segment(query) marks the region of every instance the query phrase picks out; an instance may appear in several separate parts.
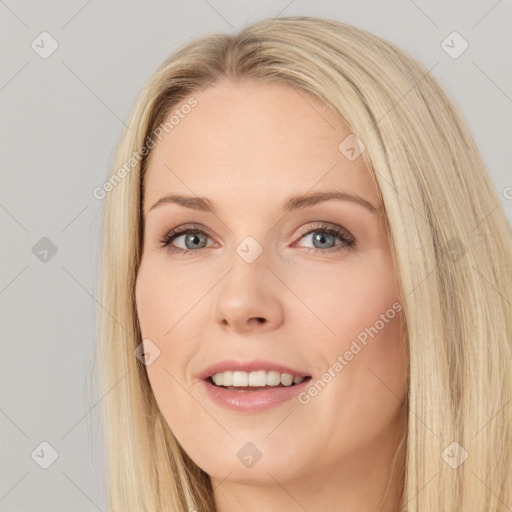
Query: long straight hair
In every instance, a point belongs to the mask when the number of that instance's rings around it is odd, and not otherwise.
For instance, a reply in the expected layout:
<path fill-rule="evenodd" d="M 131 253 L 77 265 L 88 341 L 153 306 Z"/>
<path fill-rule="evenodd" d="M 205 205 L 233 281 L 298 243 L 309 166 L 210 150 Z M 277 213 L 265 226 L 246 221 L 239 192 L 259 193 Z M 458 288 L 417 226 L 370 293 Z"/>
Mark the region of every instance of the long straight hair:
<path fill-rule="evenodd" d="M 322 18 L 296 16 L 259 20 L 235 34 L 206 35 L 182 46 L 163 63 L 139 94 L 119 143 L 110 177 L 101 190 L 104 207 L 101 258 L 98 356 L 101 372 L 103 426 L 105 435 L 107 495 L 112 512 L 138 511 L 213 512 L 215 508 L 209 475 L 193 463 L 175 439 L 158 408 L 143 364 L 133 353 L 142 340 L 136 311 L 134 290 L 142 249 L 143 228 L 141 210 L 145 173 L 155 137 L 175 106 L 221 79 L 279 82 L 321 99 L 366 147 L 362 155 L 382 199 L 403 310 L 409 356 L 406 435 L 406 459 L 401 510 L 410 512 L 503 511 L 512 506 L 512 381 L 511 372 L 512 350 L 512 235 L 498 196 L 466 124 L 454 102 L 422 65 L 387 41 L 352 26 Z"/>

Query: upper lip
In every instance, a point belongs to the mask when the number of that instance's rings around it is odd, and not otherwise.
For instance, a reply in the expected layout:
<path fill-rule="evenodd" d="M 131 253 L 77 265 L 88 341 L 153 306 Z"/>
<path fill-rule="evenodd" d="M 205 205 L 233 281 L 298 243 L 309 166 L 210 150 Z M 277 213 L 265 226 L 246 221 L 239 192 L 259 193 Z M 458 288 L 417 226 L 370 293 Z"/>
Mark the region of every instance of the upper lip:
<path fill-rule="evenodd" d="M 198 378 L 205 380 L 217 373 L 221 373 L 227 371 L 240 371 L 251 372 L 260 370 L 271 371 L 278 371 L 281 373 L 286 373 L 300 377 L 307 377 L 311 375 L 306 372 L 288 367 L 271 361 L 261 360 L 242 361 L 230 360 L 223 360 L 209 366 L 199 373 Z"/>

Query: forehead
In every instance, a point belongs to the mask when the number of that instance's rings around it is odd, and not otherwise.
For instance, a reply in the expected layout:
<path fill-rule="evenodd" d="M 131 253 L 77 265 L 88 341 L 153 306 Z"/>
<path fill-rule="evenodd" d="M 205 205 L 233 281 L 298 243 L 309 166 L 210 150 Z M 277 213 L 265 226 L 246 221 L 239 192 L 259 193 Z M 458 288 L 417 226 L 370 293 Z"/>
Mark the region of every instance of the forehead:
<path fill-rule="evenodd" d="M 165 193 L 173 192 L 199 195 L 211 198 L 217 203 L 238 198 L 241 204 L 249 205 L 265 198 L 273 199 L 311 190 L 318 184 L 322 188 L 335 188 L 364 195 L 366 199 L 376 201 L 377 191 L 361 156 L 350 162 L 337 147 L 350 133 L 350 129 L 322 101 L 305 91 L 287 85 L 247 80 L 237 83 L 225 80 L 204 90 L 190 95 L 197 101 L 197 105 L 181 116 L 178 123 L 166 134 L 153 150 L 145 182 L 145 212 Z M 187 99 L 172 110 L 180 109 Z"/>

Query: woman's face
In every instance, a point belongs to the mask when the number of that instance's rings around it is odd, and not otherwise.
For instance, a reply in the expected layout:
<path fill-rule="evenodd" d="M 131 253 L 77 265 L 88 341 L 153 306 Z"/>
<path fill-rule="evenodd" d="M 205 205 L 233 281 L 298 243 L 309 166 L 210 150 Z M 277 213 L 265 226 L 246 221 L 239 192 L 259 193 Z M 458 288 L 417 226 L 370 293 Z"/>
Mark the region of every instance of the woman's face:
<path fill-rule="evenodd" d="M 406 355 L 394 269 L 377 190 L 353 139 L 346 139 L 351 131 L 316 98 L 283 85 L 246 81 L 236 84 L 226 80 L 193 95 L 197 103 L 194 108 L 178 109 L 181 115 L 153 150 L 144 191 L 144 248 L 136 286 L 136 303 L 145 350 L 154 354 L 146 368 L 159 409 L 176 438 L 195 463 L 211 475 L 214 482 L 271 483 L 342 474 L 346 482 L 361 477 L 371 463 L 388 462 L 403 431 L 399 412 L 406 393 Z M 177 233 L 165 247 L 162 240 L 175 228 L 190 228 L 190 234 Z M 348 194 L 330 199 L 289 199 L 317 194 Z M 214 373 L 227 385 L 219 387 L 207 378 Z M 161 200 L 169 195 L 189 197 L 186 201 Z M 293 387 L 285 373 L 304 380 Z"/>

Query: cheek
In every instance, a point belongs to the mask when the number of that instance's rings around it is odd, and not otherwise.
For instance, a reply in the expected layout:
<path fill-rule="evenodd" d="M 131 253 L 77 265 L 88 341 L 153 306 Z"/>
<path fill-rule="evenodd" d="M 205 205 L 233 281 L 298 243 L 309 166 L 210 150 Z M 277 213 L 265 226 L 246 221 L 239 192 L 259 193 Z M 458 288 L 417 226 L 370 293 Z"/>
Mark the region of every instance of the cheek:
<path fill-rule="evenodd" d="M 367 267 L 364 272 L 354 273 L 344 277 L 345 291 L 339 294 L 337 316 L 334 324 L 337 335 L 343 340 L 358 340 L 363 347 L 365 342 L 378 336 L 387 340 L 385 344 L 394 341 L 397 336 L 400 325 L 396 318 L 401 307 L 399 303 L 395 280 L 391 268 L 383 273 Z"/>
<path fill-rule="evenodd" d="M 375 250 L 368 259 L 353 260 L 351 265 L 337 267 L 332 273 L 308 274 L 308 283 L 302 282 L 303 292 L 309 287 L 308 304 L 313 311 L 317 312 L 324 325 L 322 336 L 310 341 L 322 365 L 318 372 L 324 376 L 325 387 L 320 386 L 316 405 L 318 413 L 327 424 L 337 418 L 350 418 L 354 425 L 358 424 L 361 432 L 371 429 L 371 425 L 381 425 L 392 419 L 406 394 L 407 348 L 403 329 L 402 306 L 398 300 L 398 292 L 392 260 L 387 254 Z M 347 428 L 345 434 L 355 431 Z"/>
<path fill-rule="evenodd" d="M 308 323 L 307 329 L 322 337 L 322 346 L 329 347 L 328 352 L 337 351 L 343 348 L 343 344 L 364 332 L 365 328 L 369 328 L 399 300 L 395 274 L 390 255 L 379 248 L 361 255 L 355 254 L 348 257 L 340 264 L 327 266 L 311 265 L 303 269 L 291 268 L 284 277 L 284 281 L 290 283 L 295 294 L 307 308 L 298 305 L 290 308 L 292 314 L 300 313 L 294 321 L 300 324 Z M 390 314 L 394 316 L 395 309 Z"/>
<path fill-rule="evenodd" d="M 361 314 L 350 322 L 344 322 L 350 332 L 337 336 L 336 341 L 325 340 L 325 344 L 319 345 L 317 355 L 325 362 L 315 384 L 301 397 L 301 401 L 309 411 L 305 416 L 314 416 L 316 423 L 321 425 L 331 440 L 329 447 L 345 447 L 348 451 L 362 443 L 383 442 L 382 436 L 394 429 L 398 433 L 407 392 L 407 360 L 406 345 L 403 335 L 401 315 L 393 309 L 382 309 L 371 307 L 365 314 Z M 379 319 L 379 313 L 383 311 L 387 322 Z M 327 449 L 324 456 L 330 457 Z"/>
<path fill-rule="evenodd" d="M 194 285 L 179 272 L 155 260 L 142 262 L 138 273 L 135 290 L 135 299 L 142 340 L 150 340 L 159 349 L 159 355 L 146 368 L 157 402 L 162 394 L 173 395 L 173 391 L 179 395 L 180 386 L 188 377 L 187 371 L 190 360 L 198 349 L 197 345 L 205 326 L 197 318 L 207 318 L 205 307 L 206 302 L 198 300 L 205 294 L 198 284 Z"/>
<path fill-rule="evenodd" d="M 174 370 L 168 366 L 172 354 L 176 363 L 176 352 L 170 350 L 171 341 L 174 333 L 173 328 L 176 322 L 173 305 L 175 294 L 167 291 L 172 289 L 172 283 L 168 282 L 168 278 L 163 277 L 160 269 L 143 261 L 139 269 L 136 283 L 135 298 L 142 339 L 144 340 L 144 350 L 146 351 L 146 343 L 151 340 L 147 346 L 157 347 L 158 355 L 151 364 L 146 365 L 146 371 L 156 398 L 159 403 L 159 390 L 168 389 L 172 379 L 168 373 L 174 374 Z"/>
<path fill-rule="evenodd" d="M 175 327 L 181 327 L 187 323 L 185 316 L 202 295 L 193 285 L 189 285 L 183 277 L 183 273 L 170 268 L 169 264 L 159 258 L 152 258 L 152 260 L 142 261 L 137 277 L 135 295 L 137 310 L 141 331 L 143 337 L 171 338 Z"/>
<path fill-rule="evenodd" d="M 158 333 L 162 333 L 164 315 L 162 313 L 167 308 L 166 300 L 163 300 L 163 287 L 158 283 L 157 276 L 158 273 L 155 268 L 145 263 L 144 258 L 138 272 L 135 289 L 135 298 L 138 318 L 141 329 L 142 338 L 153 338 Z"/>
<path fill-rule="evenodd" d="M 185 305 L 181 291 L 176 289 L 178 284 L 170 272 L 166 272 L 165 267 L 158 267 L 156 264 L 142 261 L 136 281 L 135 298 L 138 318 L 145 351 L 148 338 L 158 349 L 159 353 L 152 363 L 145 366 L 146 371 L 155 400 L 168 425 L 173 427 L 176 421 L 172 411 L 180 410 L 182 415 L 186 417 L 189 410 L 187 406 L 187 397 L 179 383 L 184 383 L 183 375 L 187 362 L 187 354 L 190 350 L 185 343 L 176 343 L 178 336 L 182 337 L 182 341 L 191 338 L 183 333 L 183 329 L 187 325 L 186 321 L 180 321 L 185 312 L 181 312 Z"/>
<path fill-rule="evenodd" d="M 195 286 L 187 286 L 187 281 L 182 273 L 168 271 L 165 265 L 158 266 L 153 263 L 140 266 L 135 291 L 138 316 L 143 339 L 149 338 L 159 347 L 160 355 L 150 364 L 145 367 L 155 401 L 165 421 L 179 442 L 195 460 L 209 465 L 215 454 L 208 453 L 209 445 L 205 431 L 210 431 L 220 436 L 217 425 L 196 400 L 191 399 L 191 391 L 187 376 L 188 363 L 198 349 L 195 340 L 200 340 L 204 329 L 197 320 L 198 316 L 206 317 L 203 304 L 197 301 L 203 295 Z M 208 456 L 205 462 L 205 452 Z"/>

